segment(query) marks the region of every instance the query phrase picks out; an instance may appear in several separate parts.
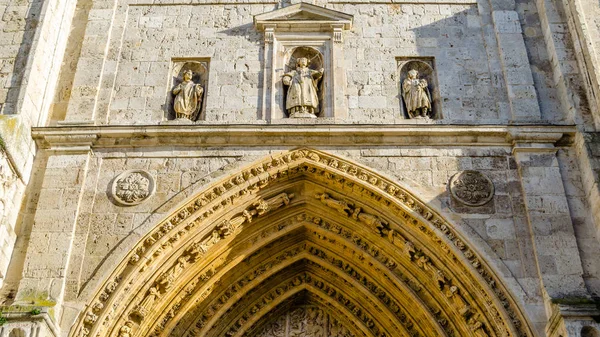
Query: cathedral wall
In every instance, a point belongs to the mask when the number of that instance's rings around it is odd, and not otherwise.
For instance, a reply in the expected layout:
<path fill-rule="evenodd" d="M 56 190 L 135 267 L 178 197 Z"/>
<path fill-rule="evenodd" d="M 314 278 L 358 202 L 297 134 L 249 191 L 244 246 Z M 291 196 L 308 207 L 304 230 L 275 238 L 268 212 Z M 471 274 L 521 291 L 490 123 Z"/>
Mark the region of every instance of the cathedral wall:
<path fill-rule="evenodd" d="M 30 180 L 36 151 L 34 142 L 31 136 L 31 127 L 45 125 L 59 72 L 61 68 L 62 58 L 69 34 L 73 10 L 76 2 L 59 0 L 51 1 L 1 1 L 0 6 L 1 19 L 0 24 L 0 150 L 1 155 L 0 170 L 0 202 L 2 206 L 0 213 L 0 284 L 5 280 L 11 255 L 21 228 L 20 221 L 23 196 Z"/>
<path fill-rule="evenodd" d="M 33 217 L 33 227 L 16 301 L 39 301 L 45 298 L 60 299 L 64 296 L 62 330 L 65 334 L 83 306 L 93 296 L 104 279 L 132 248 L 135 243 L 185 199 L 198 192 L 211 182 L 234 173 L 256 160 L 286 149 L 282 148 L 212 148 L 204 150 L 182 149 L 170 151 L 151 150 L 99 151 L 92 157 L 85 155 L 51 155 L 48 159 Z M 442 212 L 488 260 L 525 307 L 532 320 L 542 328 L 545 319 L 540 286 L 527 218 L 518 170 L 510 149 L 502 147 L 483 149 L 457 147 L 452 149 L 438 148 L 419 149 L 381 148 L 345 149 L 327 146 L 322 150 L 354 160 L 398 181 L 430 205 Z M 495 194 L 493 201 L 483 207 L 475 208 L 464 207 L 454 201 L 448 191 L 448 180 L 461 170 L 478 170 L 494 182 Z M 156 181 L 156 192 L 141 205 L 125 207 L 116 204 L 111 196 L 111 186 L 117 176 L 126 170 L 146 170 Z M 560 274 L 563 262 L 546 255 L 542 268 L 545 274 Z M 555 198 L 553 205 L 560 208 L 559 201 Z M 10 287 L 4 287 L 4 296 Z M 66 261 L 62 256 L 70 256 Z"/>
<path fill-rule="evenodd" d="M 557 95 L 548 88 L 548 75 L 538 61 L 531 69 L 519 27 L 514 31 L 496 28 L 519 25 L 517 11 L 505 11 L 484 1 L 457 0 L 451 3 L 403 4 L 328 4 L 329 8 L 354 15 L 354 29 L 344 33 L 342 68 L 334 70 L 342 73 L 345 111 L 337 111 L 335 115 L 338 122 L 399 123 L 407 118 L 402 106 L 400 89 L 401 75 L 400 62 L 403 57 L 430 60 L 434 67 L 435 81 L 432 85 L 439 96 L 437 123 L 500 123 L 511 119 L 536 120 L 540 118 L 538 104 L 542 101 L 543 119 L 565 119 L 555 108 L 560 105 Z M 265 88 L 265 45 L 263 34 L 252 25 L 253 16 L 277 8 L 276 3 L 250 4 L 211 4 L 175 5 L 119 2 L 114 10 L 105 5 L 91 10 L 73 83 L 66 120 L 71 122 L 96 120 L 100 124 L 155 124 L 165 122 L 168 116 L 173 76 L 173 63 L 179 59 L 200 59 L 209 61 L 209 72 L 205 98 L 205 121 L 211 123 L 263 123 L 268 117 L 263 115 Z M 530 19 L 533 29 L 526 32 L 541 35 L 538 21 Z M 532 49 L 544 48 L 541 41 L 529 44 Z M 276 104 L 284 105 L 280 92 Z M 102 34 L 110 29 L 110 37 Z"/>
<path fill-rule="evenodd" d="M 4 123 L 0 133 L 12 155 L 0 158 L 0 265 L 0 287 L 5 275 L 16 238 L 17 216 L 21 209 L 22 242 L 18 244 L 5 286 L 0 289 L 0 302 L 59 307 L 53 312 L 64 337 L 107 276 L 145 234 L 187 198 L 258 159 L 289 149 L 278 140 L 246 146 L 188 146 L 189 135 L 156 141 L 143 126 L 118 140 L 104 139 L 83 126 L 67 130 L 59 136 L 36 135 L 40 149 L 24 208 L 18 204 L 29 178 L 35 150 L 29 127 L 44 125 L 52 102 L 52 125 L 162 125 L 168 131 L 189 132 L 188 120 L 168 120 L 175 62 L 197 60 L 209 63 L 204 98 L 205 119 L 196 123 L 199 133 L 210 128 L 207 124 L 255 124 L 256 137 L 262 137 L 264 124 L 338 124 L 502 124 L 527 122 L 576 124 L 584 130 L 593 129 L 593 105 L 586 101 L 595 92 L 593 71 L 588 84 L 576 57 L 584 49 L 587 62 L 593 59 L 598 27 L 591 18 L 597 9 L 588 1 L 580 0 L 591 44 L 586 47 L 571 43 L 573 35 L 564 28 L 574 24 L 578 7 L 563 6 L 559 1 L 511 1 L 461 0 L 387 4 L 376 1 L 315 1 L 319 5 L 355 16 L 352 30 L 343 32 L 341 67 L 336 69 L 345 111 L 334 111 L 334 118 L 321 118 L 308 122 L 291 119 L 269 120 L 265 113 L 268 50 L 264 34 L 253 26 L 253 16 L 280 8 L 280 2 L 272 0 L 240 3 L 232 0 L 175 4 L 168 0 L 77 1 L 75 27 L 65 44 L 76 2 L 61 1 L 0 6 L 4 12 L 1 39 L 8 46 L 0 52 L 5 83 L 0 95 Z M 448 218 L 497 271 L 523 307 L 541 337 L 551 312 L 544 300 L 573 296 L 579 299 L 600 294 L 600 270 L 597 265 L 600 210 L 592 206 L 598 203 L 598 135 L 591 133 L 570 139 L 574 131 L 556 131 L 557 138 L 537 131 L 499 131 L 489 143 L 475 131 L 465 135 L 465 146 L 454 144 L 451 137 L 433 146 L 426 145 L 429 128 L 385 142 L 383 127 L 361 138 L 347 131 L 352 146 L 327 146 L 329 141 L 295 133 L 281 137 L 303 139 L 304 144 L 355 161 L 395 179 Z M 423 59 L 434 67 L 433 87 L 439 116 L 431 120 L 409 120 L 405 114 L 400 91 L 402 60 Z M 491 179 L 495 188 L 494 200 L 479 208 L 459 204 L 449 193 L 448 182 L 458 171 L 477 170 Z M 152 177 L 157 190 L 140 205 L 126 206 L 114 201 L 112 187 L 120 175 L 129 170 L 143 170 Z M 230 134 L 203 139 L 203 143 L 227 144 Z M 68 55 L 57 84 L 58 71 L 63 51 Z M 27 28 L 37 22 L 34 13 L 42 13 L 39 30 Z M 277 104 L 283 105 L 282 92 L 276 92 Z M 115 127 L 106 132 L 125 132 Z"/>

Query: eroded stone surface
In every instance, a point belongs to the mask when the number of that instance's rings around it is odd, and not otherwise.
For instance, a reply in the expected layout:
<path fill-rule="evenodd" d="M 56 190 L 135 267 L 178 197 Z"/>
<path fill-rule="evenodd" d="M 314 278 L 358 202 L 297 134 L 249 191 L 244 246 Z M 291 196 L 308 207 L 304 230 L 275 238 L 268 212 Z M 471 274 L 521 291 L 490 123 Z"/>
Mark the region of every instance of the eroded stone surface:
<path fill-rule="evenodd" d="M 250 336 L 576 336 L 595 333 L 593 300 L 600 295 L 599 230 L 599 86 L 597 1 L 454 0 L 406 1 L 206 1 L 53 1 L 0 4 L 1 119 L 0 196 L 0 303 L 14 306 L 0 308 L 9 319 L 0 336 L 78 336 Z M 287 118 L 281 75 L 298 47 L 317 49 L 323 70 L 316 97 L 325 115 L 309 120 Z M 432 120 L 405 119 L 403 107 L 404 62 L 419 61 L 432 69 L 421 74 L 431 90 Z M 201 64 L 202 105 L 193 108 L 197 118 L 173 121 L 173 90 L 186 64 Z M 489 178 L 483 189 L 467 182 L 457 187 L 485 193 L 455 193 L 452 178 L 465 171 L 477 171 Z M 254 17 L 296 6 L 304 10 L 255 24 Z M 114 178 L 128 170 L 148 173 L 144 177 Z M 124 200 L 128 207 L 114 203 L 111 194 Z"/>

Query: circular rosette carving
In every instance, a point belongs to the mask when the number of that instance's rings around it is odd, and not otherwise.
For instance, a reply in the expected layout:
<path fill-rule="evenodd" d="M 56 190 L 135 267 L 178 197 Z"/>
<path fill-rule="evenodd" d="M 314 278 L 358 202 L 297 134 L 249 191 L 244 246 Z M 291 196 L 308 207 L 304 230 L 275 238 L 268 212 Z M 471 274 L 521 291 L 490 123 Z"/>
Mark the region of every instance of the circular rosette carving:
<path fill-rule="evenodd" d="M 113 197 L 117 204 L 124 206 L 131 206 L 140 204 L 152 195 L 155 190 L 155 183 L 151 174 L 143 170 L 130 170 L 122 173 L 114 179 L 111 190 Z"/>
<path fill-rule="evenodd" d="M 468 170 L 457 173 L 450 179 L 450 192 L 455 199 L 464 204 L 470 206 L 481 206 L 486 204 L 491 201 L 494 195 L 494 186 L 491 180 L 483 174 L 477 171 Z"/>

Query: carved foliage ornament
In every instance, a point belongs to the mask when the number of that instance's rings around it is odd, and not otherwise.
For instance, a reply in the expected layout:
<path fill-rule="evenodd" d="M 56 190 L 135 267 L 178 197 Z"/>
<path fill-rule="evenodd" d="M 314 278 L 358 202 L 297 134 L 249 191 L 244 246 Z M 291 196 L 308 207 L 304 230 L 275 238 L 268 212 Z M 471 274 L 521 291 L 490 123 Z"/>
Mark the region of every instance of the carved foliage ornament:
<path fill-rule="evenodd" d="M 466 170 L 458 173 L 451 178 L 450 183 L 450 191 L 453 197 L 463 204 L 470 206 L 481 206 L 486 204 L 491 201 L 494 195 L 494 186 L 492 182 L 488 177 L 477 171 Z"/>
<path fill-rule="evenodd" d="M 125 206 L 131 206 L 140 204 L 152 195 L 155 190 L 155 185 L 154 178 L 147 172 L 143 170 L 130 170 L 122 173 L 114 179 L 111 190 L 114 200 L 119 204 Z"/>

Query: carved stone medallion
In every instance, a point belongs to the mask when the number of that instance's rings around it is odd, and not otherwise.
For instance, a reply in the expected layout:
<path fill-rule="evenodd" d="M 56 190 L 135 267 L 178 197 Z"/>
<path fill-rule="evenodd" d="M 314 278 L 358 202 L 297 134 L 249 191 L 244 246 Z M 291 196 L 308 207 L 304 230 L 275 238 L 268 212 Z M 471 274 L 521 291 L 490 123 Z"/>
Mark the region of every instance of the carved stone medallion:
<path fill-rule="evenodd" d="M 492 200 L 494 195 L 494 186 L 491 180 L 483 174 L 477 171 L 467 170 L 455 174 L 450 180 L 450 191 L 453 197 L 458 201 L 469 206 L 481 206 L 486 204 Z"/>
<path fill-rule="evenodd" d="M 112 196 L 117 204 L 124 206 L 131 206 L 140 204 L 152 195 L 155 190 L 155 185 L 154 178 L 147 172 L 143 170 L 130 170 L 122 173 L 114 179 L 111 189 Z"/>

